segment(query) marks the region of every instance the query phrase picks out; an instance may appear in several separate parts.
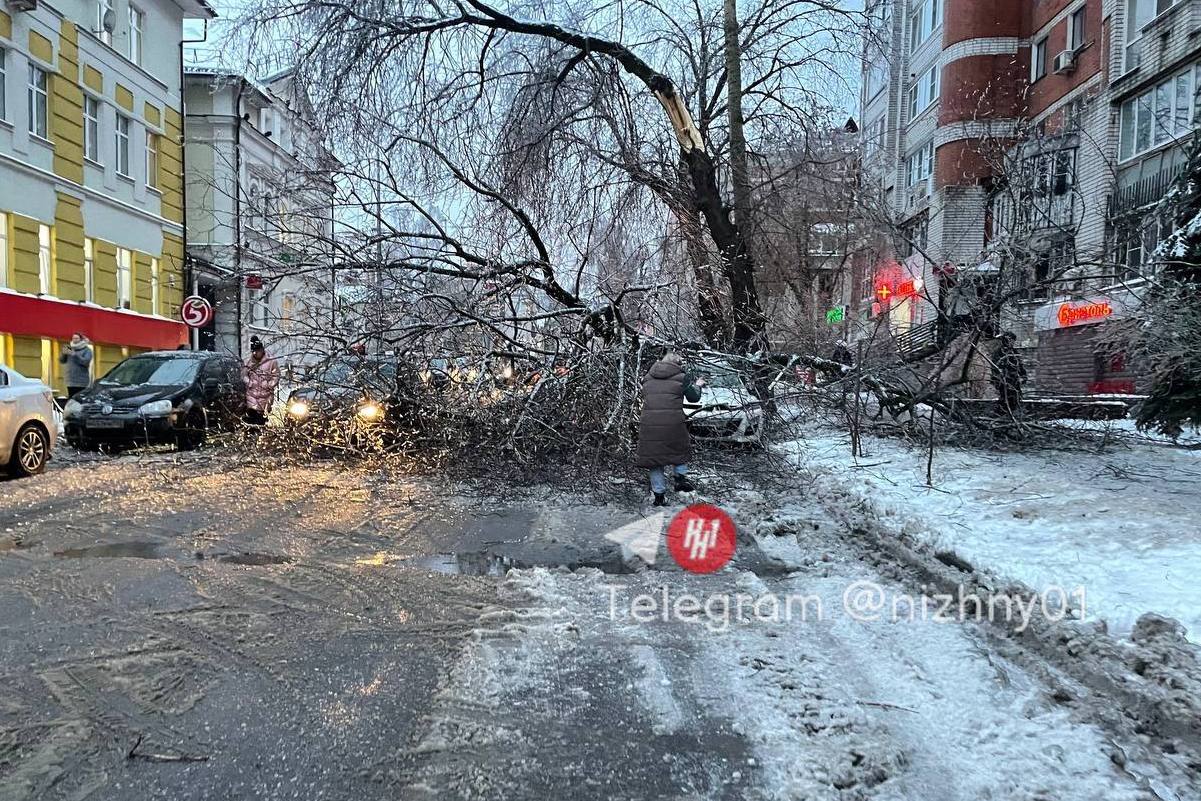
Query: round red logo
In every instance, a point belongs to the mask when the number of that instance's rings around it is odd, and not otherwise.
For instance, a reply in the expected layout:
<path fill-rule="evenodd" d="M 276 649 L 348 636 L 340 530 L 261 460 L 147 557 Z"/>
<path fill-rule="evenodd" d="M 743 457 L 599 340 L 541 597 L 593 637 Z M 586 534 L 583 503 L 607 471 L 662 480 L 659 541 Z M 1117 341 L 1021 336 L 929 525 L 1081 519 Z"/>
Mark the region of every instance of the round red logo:
<path fill-rule="evenodd" d="M 707 504 L 694 504 L 685 508 L 674 517 L 668 526 L 667 535 L 668 549 L 675 561 L 686 571 L 703 574 L 715 572 L 728 563 L 734 554 L 736 546 L 736 527 L 730 516 L 718 507 Z"/>

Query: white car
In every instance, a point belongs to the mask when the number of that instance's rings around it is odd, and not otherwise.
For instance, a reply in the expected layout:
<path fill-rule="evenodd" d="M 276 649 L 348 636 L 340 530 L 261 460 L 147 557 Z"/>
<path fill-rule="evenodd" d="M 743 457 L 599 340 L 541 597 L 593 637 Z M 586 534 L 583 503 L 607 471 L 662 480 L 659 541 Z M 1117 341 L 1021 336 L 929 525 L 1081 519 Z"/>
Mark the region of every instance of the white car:
<path fill-rule="evenodd" d="M 690 432 L 697 438 L 743 443 L 757 443 L 761 439 L 763 420 L 762 407 L 738 373 L 726 367 L 703 365 L 697 371 L 706 378 L 699 403 L 692 403 L 685 400 L 684 409 Z"/>
<path fill-rule="evenodd" d="M 50 458 L 59 427 L 56 417 L 56 407 L 51 389 L 39 380 L 27 378 L 7 367 L 0 366 L 0 467 L 7 466 L 9 472 L 18 476 L 34 475 L 42 472 Z"/>

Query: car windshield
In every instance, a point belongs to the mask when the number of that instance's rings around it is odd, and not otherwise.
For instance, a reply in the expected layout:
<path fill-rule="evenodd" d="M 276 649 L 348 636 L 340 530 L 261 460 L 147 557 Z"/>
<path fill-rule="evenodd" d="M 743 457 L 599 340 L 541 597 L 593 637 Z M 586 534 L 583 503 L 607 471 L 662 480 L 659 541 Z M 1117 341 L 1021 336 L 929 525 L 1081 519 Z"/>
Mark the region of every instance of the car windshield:
<path fill-rule="evenodd" d="M 195 378 L 200 366 L 200 360 L 188 358 L 142 356 L 125 360 L 104 376 L 99 383 L 104 385 L 119 386 L 153 385 L 158 386 L 184 386 L 190 384 Z"/>
<path fill-rule="evenodd" d="M 708 371 L 707 383 L 712 387 L 731 389 L 744 389 L 744 384 L 740 376 L 736 373 L 728 371 L 716 370 Z"/>
<path fill-rule="evenodd" d="M 378 389 L 386 389 L 388 384 L 396 378 L 396 366 L 388 362 L 363 361 L 359 362 L 339 361 L 331 364 L 323 371 L 318 380 L 322 384 L 326 386 L 351 387 L 372 387 Z"/>

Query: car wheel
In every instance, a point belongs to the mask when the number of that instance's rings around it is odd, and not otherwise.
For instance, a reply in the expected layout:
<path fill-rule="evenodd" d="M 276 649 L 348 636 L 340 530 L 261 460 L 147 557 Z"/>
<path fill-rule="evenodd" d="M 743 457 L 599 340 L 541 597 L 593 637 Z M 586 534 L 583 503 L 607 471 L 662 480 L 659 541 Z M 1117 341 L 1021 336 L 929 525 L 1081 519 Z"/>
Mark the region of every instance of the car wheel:
<path fill-rule="evenodd" d="M 202 409 L 195 407 L 189 413 L 182 428 L 176 433 L 176 441 L 177 449 L 181 451 L 188 451 L 197 449 L 205 443 L 207 436 L 207 424 L 206 417 Z"/>
<path fill-rule="evenodd" d="M 49 458 L 50 446 L 47 434 L 37 425 L 30 423 L 21 428 L 18 432 L 9 465 L 10 470 L 18 476 L 29 476 L 40 474 L 44 469 Z"/>

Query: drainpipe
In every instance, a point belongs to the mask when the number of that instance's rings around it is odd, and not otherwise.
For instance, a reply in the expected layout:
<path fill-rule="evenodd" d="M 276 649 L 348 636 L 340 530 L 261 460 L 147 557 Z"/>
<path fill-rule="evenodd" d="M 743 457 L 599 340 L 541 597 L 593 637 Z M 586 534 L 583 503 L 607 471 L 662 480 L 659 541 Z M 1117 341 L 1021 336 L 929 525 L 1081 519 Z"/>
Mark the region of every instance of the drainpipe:
<path fill-rule="evenodd" d="M 208 20 L 203 21 L 203 33 L 200 39 L 181 39 L 179 46 L 179 84 L 181 129 L 180 133 L 181 187 L 181 217 L 183 248 L 183 282 L 185 294 L 194 294 L 197 290 L 192 259 L 188 256 L 187 191 L 187 149 L 186 145 L 187 115 L 185 99 L 185 70 L 184 45 L 190 43 L 201 43 L 207 41 Z M 198 329 L 191 329 L 189 335 L 189 344 L 193 350 L 198 349 Z"/>
<path fill-rule="evenodd" d="M 242 266 L 243 248 L 242 239 L 241 180 L 242 153 L 241 148 L 242 127 L 244 120 L 244 114 L 242 110 L 242 100 L 247 87 L 246 78 L 239 76 L 238 93 L 235 98 L 234 147 L 235 184 L 234 189 L 234 221 L 235 253 L 234 276 L 236 284 L 235 298 L 237 354 L 239 360 L 243 360 L 243 308 L 242 297 L 244 280 Z"/>

